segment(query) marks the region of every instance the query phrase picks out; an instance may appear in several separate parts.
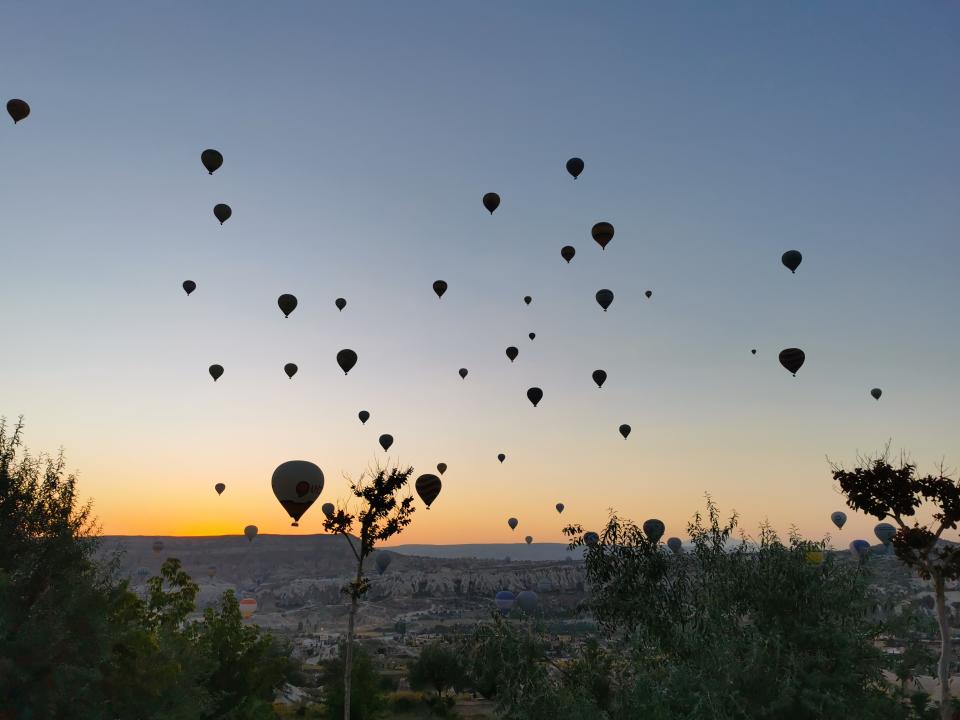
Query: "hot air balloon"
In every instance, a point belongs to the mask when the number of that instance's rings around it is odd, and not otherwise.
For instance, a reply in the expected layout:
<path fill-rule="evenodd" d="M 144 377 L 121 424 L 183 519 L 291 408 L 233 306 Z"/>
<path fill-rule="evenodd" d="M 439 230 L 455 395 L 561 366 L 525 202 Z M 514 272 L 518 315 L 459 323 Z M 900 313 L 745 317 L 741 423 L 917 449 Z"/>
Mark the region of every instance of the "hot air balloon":
<path fill-rule="evenodd" d="M 505 353 L 511 362 L 515 360 L 518 355 L 518 350 L 515 346 L 510 346 L 506 348 Z"/>
<path fill-rule="evenodd" d="M 438 280 L 433 283 L 432 287 L 438 298 L 442 298 L 448 287 L 448 284 L 442 280 Z"/>
<path fill-rule="evenodd" d="M 392 554 L 380 551 L 375 558 L 375 564 L 380 575 L 382 575 L 388 568 L 392 560 Z"/>
<path fill-rule="evenodd" d="M 873 388 L 870 392 L 871 396 L 876 400 L 879 400 L 882 394 L 882 390 L 879 388 Z"/>
<path fill-rule="evenodd" d="M 792 271 L 790 273 L 794 273 L 801 263 L 802 259 L 802 256 L 800 252 L 795 250 L 789 250 L 782 255 L 782 264 Z"/>
<path fill-rule="evenodd" d="M 282 294 L 277 301 L 278 306 L 286 318 L 294 311 L 298 304 L 297 298 L 291 294 Z"/>
<path fill-rule="evenodd" d="M 232 215 L 232 210 L 228 204 L 220 203 L 214 206 L 213 212 L 216 218 L 222 226 Z"/>
<path fill-rule="evenodd" d="M 208 578 L 211 579 L 213 578 L 216 572 L 216 567 L 214 566 L 209 566 L 207 569 Z"/>
<path fill-rule="evenodd" d="M 585 544 L 590 547 L 594 547 L 599 544 L 599 536 L 596 532 L 588 531 L 583 536 Z"/>
<path fill-rule="evenodd" d="M 197 286 L 195 282 L 191 280 L 186 280 L 181 284 L 184 290 L 188 296 L 195 290 Z"/>
<path fill-rule="evenodd" d="M 886 546 L 889 546 L 890 542 L 896 534 L 896 528 L 890 523 L 881 522 L 876 525 L 874 529 L 875 536 Z"/>
<path fill-rule="evenodd" d="M 142 582 L 148 577 L 150 573 L 148 569 L 144 567 L 140 567 L 136 572 L 137 578 Z"/>
<path fill-rule="evenodd" d="M 526 613 L 532 613 L 536 610 L 538 603 L 538 598 L 535 592 L 528 590 L 524 590 L 517 594 L 515 601 L 517 606 Z"/>
<path fill-rule="evenodd" d="M 346 376 L 352 368 L 356 365 L 358 358 L 357 353 L 351 349 L 343 349 L 337 353 L 336 359 L 338 364 Z"/>
<path fill-rule="evenodd" d="M 212 149 L 206 149 L 201 154 L 201 161 L 203 165 L 211 175 L 222 166 L 224 160 L 222 154 L 216 150 Z"/>
<path fill-rule="evenodd" d="M 155 540 L 152 544 L 152 549 L 154 553 L 159 554 L 164 548 L 164 542 L 161 540 Z"/>
<path fill-rule="evenodd" d="M 652 297 L 652 291 L 648 290 L 644 292 L 646 293 L 645 294 L 646 298 L 649 299 Z"/>
<path fill-rule="evenodd" d="M 384 451 L 388 451 L 392 445 L 394 441 L 393 435 L 388 434 L 383 434 L 379 437 L 378 441 Z"/>
<path fill-rule="evenodd" d="M 358 413 L 358 417 L 363 425 L 365 424 L 370 417 L 370 413 L 366 410 L 362 410 Z"/>
<path fill-rule="evenodd" d="M 482 201 L 485 208 L 492 214 L 498 207 L 500 203 L 500 198 L 498 194 L 493 192 L 489 192 L 484 195 Z"/>
<path fill-rule="evenodd" d="M 518 522 L 517 518 L 511 517 L 509 517 L 507 523 L 511 530 L 515 530 L 518 524 Z"/>
<path fill-rule="evenodd" d="M 533 542 L 533 537 L 528 535 L 528 536 L 525 537 L 525 543 L 529 545 L 530 544 Z"/>
<path fill-rule="evenodd" d="M 603 369 L 600 369 L 593 371 L 592 375 L 593 381 L 597 384 L 598 388 L 602 388 L 603 385 L 607 378 L 607 374 Z"/>
<path fill-rule="evenodd" d="M 496 593 L 495 598 L 495 603 L 502 616 L 508 615 L 513 606 L 516 598 L 512 592 L 503 590 Z"/>
<path fill-rule="evenodd" d="M 805 354 L 803 350 L 796 348 L 789 348 L 782 350 L 779 354 L 779 360 L 782 366 L 795 376 L 804 363 L 805 359 Z"/>
<path fill-rule="evenodd" d="M 657 543 L 663 535 L 665 531 L 665 526 L 663 522 L 655 518 L 653 519 L 649 519 L 644 522 L 642 528 L 649 541 L 653 543 Z"/>
<path fill-rule="evenodd" d="M 416 479 L 415 488 L 417 493 L 428 509 L 430 509 L 431 504 L 435 501 L 442 488 L 442 484 L 441 480 L 438 476 L 431 474 L 423 474 Z"/>
<path fill-rule="evenodd" d="M 460 368 L 458 372 L 461 378 L 465 379 L 469 371 L 465 368 Z"/>
<path fill-rule="evenodd" d="M 273 473 L 271 482 L 273 491 L 280 504 L 293 520 L 292 526 L 298 526 L 298 521 L 320 495 L 324 486 L 324 476 L 322 470 L 314 463 L 302 460 L 292 460 L 283 463 L 277 467 Z"/>
<path fill-rule="evenodd" d="M 442 462 L 441 462 L 436 465 L 437 470 L 441 476 L 444 474 L 447 468 L 447 464 Z"/>
<path fill-rule="evenodd" d="M 558 513 L 562 514 L 566 506 L 562 503 L 556 503 L 555 507 Z"/>
<path fill-rule="evenodd" d="M 343 297 L 335 299 L 335 305 L 338 309 L 341 313 L 346 306 L 347 302 Z"/>
<path fill-rule="evenodd" d="M 608 289 L 602 289 L 597 292 L 595 296 L 598 303 L 603 309 L 605 313 L 612 303 L 614 298 L 613 292 Z"/>
<path fill-rule="evenodd" d="M 290 380 L 296 374 L 298 370 L 298 366 L 293 363 L 288 363 L 284 365 L 284 370 Z"/>
<path fill-rule="evenodd" d="M 871 547 L 868 541 L 861 539 L 855 539 L 850 543 L 849 548 L 852 556 L 859 561 L 864 561 L 870 552 Z"/>
<path fill-rule="evenodd" d="M 679 555 L 682 551 L 682 542 L 680 538 L 674 537 L 670 537 L 667 541 L 667 546 L 674 554 Z"/>
<path fill-rule="evenodd" d="M 258 528 L 254 525 L 249 525 L 244 528 L 244 534 L 248 541 L 248 542 L 252 542 L 258 533 Z"/>
<path fill-rule="evenodd" d="M 614 235 L 614 227 L 608 222 L 599 222 L 594 225 L 591 232 L 593 238 L 602 249 L 605 249 L 606 245 L 611 241 Z"/>
<path fill-rule="evenodd" d="M 26 101 L 19 99 L 12 99 L 7 102 L 6 107 L 7 111 L 13 120 L 15 124 L 24 119 L 30 114 L 30 109 L 29 105 Z"/>
<path fill-rule="evenodd" d="M 331 518 L 334 516 L 336 509 L 334 503 L 328 502 L 321 505 L 321 511 L 326 518 Z"/>
<path fill-rule="evenodd" d="M 836 511 L 830 514 L 830 519 L 838 529 L 842 529 L 846 522 L 847 518 L 846 514 L 842 511 Z"/>
<path fill-rule="evenodd" d="M 542 400 L 543 392 L 541 388 L 537 387 L 532 387 L 527 390 L 527 396 L 528 400 L 532 403 L 534 407 L 537 407 L 538 403 Z"/>
<path fill-rule="evenodd" d="M 532 297 L 528 295 L 524 296 L 523 300 L 526 305 L 530 305 L 532 301 Z"/>
<path fill-rule="evenodd" d="M 751 352 L 751 354 L 755 355 L 757 354 L 757 350 L 756 349 L 752 349 Z"/>
<path fill-rule="evenodd" d="M 528 335 L 529 339 L 532 341 L 535 339 L 536 335 L 534 332 L 530 332 Z"/>
<path fill-rule="evenodd" d="M 501 464 L 505 461 L 506 455 L 502 453 L 497 454 L 497 459 L 498 459 Z"/>
<path fill-rule="evenodd" d="M 810 565 L 818 565 L 822 563 L 823 559 L 823 552 L 816 550 L 805 551 L 804 555 L 806 563 Z"/>
<path fill-rule="evenodd" d="M 215 382 L 222 376 L 224 372 L 224 368 L 218 364 L 214 364 L 209 367 L 208 370 L 209 373 Z"/>
<path fill-rule="evenodd" d="M 576 157 L 572 157 L 566 163 L 566 169 L 571 176 L 575 179 L 584 171 L 584 161 Z"/>
<path fill-rule="evenodd" d="M 566 245 L 561 250 L 561 255 L 564 260 L 568 263 L 574 258 L 576 252 L 574 246 Z"/>
<path fill-rule="evenodd" d="M 214 487 L 218 495 L 221 495 L 224 491 L 226 487 L 224 483 L 220 482 L 221 483 L 216 483 Z"/>
<path fill-rule="evenodd" d="M 252 618 L 257 609 L 257 601 L 252 598 L 244 598 L 239 601 L 239 607 L 241 615 L 244 620 L 248 620 Z"/>
<path fill-rule="evenodd" d="M 623 424 L 619 426 L 619 432 L 626 440 L 631 431 L 631 426 L 627 424 Z"/>

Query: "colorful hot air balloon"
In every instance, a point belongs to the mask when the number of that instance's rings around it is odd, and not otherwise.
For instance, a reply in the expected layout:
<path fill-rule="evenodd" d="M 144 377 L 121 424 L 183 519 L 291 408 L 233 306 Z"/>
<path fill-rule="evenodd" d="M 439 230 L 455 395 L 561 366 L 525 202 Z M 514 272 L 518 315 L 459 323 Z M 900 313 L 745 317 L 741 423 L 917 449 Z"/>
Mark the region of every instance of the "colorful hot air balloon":
<path fill-rule="evenodd" d="M 377 553 L 375 560 L 375 564 L 380 575 L 382 575 L 388 568 L 392 560 L 392 554 L 382 551 Z"/>
<path fill-rule="evenodd" d="M 7 102 L 6 107 L 8 113 L 11 117 L 15 124 L 29 116 L 30 112 L 30 107 L 28 103 L 21 99 L 12 99 Z"/>
<path fill-rule="evenodd" d="M 614 226 L 608 222 L 599 222 L 594 225 L 591 232 L 593 238 L 602 249 L 605 249 L 606 245 L 611 241 L 614 235 Z"/>
<path fill-rule="evenodd" d="M 345 375 L 356 365 L 358 358 L 357 353 L 351 349 L 343 349 L 337 353 L 336 360 L 341 369 L 343 370 Z"/>
<path fill-rule="evenodd" d="M 615 296 L 612 291 L 608 289 L 600 289 L 595 296 L 597 302 L 602 308 L 605 313 L 612 303 Z"/>
<path fill-rule="evenodd" d="M 594 547 L 599 544 L 600 537 L 597 533 L 592 531 L 588 531 L 583 536 L 585 544 L 590 547 Z"/>
<path fill-rule="evenodd" d="M 541 388 L 537 387 L 532 387 L 527 390 L 527 396 L 528 400 L 532 403 L 534 407 L 537 407 L 538 403 L 542 400 L 543 392 Z"/>
<path fill-rule="evenodd" d="M 507 519 L 507 523 L 511 530 L 515 530 L 518 524 L 518 522 L 517 518 L 511 517 Z"/>
<path fill-rule="evenodd" d="M 528 296 L 524 296 L 523 300 L 526 305 L 530 305 L 532 302 L 532 296 L 526 295 Z"/>
<path fill-rule="evenodd" d="M 566 169 L 571 176 L 575 179 L 584 171 L 584 161 L 576 157 L 572 157 L 566 163 Z"/>
<path fill-rule="evenodd" d="M 796 374 L 803 365 L 805 361 L 805 355 L 804 351 L 798 348 L 788 348 L 783 350 L 779 354 L 779 360 L 782 366 L 795 376 Z"/>
<path fill-rule="evenodd" d="M 524 590 L 517 594 L 515 601 L 516 605 L 524 612 L 529 614 L 532 613 L 536 610 L 538 603 L 538 598 L 535 592 L 527 590 Z"/>
<path fill-rule="evenodd" d="M 506 455 L 502 453 L 497 454 L 497 458 L 501 464 L 506 460 Z"/>
<path fill-rule="evenodd" d="M 284 371 L 287 375 L 290 380 L 296 374 L 298 370 L 298 366 L 293 363 L 288 363 L 284 365 Z"/>
<path fill-rule="evenodd" d="M 208 370 L 209 373 L 215 382 L 222 376 L 224 372 L 224 368 L 218 364 L 214 364 L 209 367 Z"/>
<path fill-rule="evenodd" d="M 244 528 L 244 534 L 248 541 L 248 542 L 252 542 L 258 534 L 258 527 L 254 525 L 249 525 Z"/>
<path fill-rule="evenodd" d="M 568 245 L 561 248 L 561 255 L 564 260 L 569 264 L 576 254 L 576 249 L 572 246 Z"/>
<path fill-rule="evenodd" d="M 335 299 L 335 305 L 341 313 L 346 306 L 347 302 L 344 298 L 340 297 Z"/>
<path fill-rule="evenodd" d="M 804 555 L 806 563 L 810 565 L 818 565 L 822 563 L 823 559 L 823 552 L 816 550 L 805 551 Z"/>
<path fill-rule="evenodd" d="M 195 282 L 191 280 L 186 280 L 181 284 L 184 290 L 188 296 L 195 290 L 197 286 Z"/>
<path fill-rule="evenodd" d="M 244 598 L 239 601 L 239 607 L 241 615 L 244 620 L 248 620 L 252 618 L 258 607 L 256 599 L 252 598 Z"/>
<path fill-rule="evenodd" d="M 164 542 L 161 540 L 155 540 L 152 544 L 152 549 L 154 553 L 159 554 L 164 548 Z"/>
<path fill-rule="evenodd" d="M 298 304 L 297 298 L 291 294 L 283 294 L 278 297 L 277 302 L 278 306 L 283 313 L 285 317 L 288 317 L 296 308 Z"/>
<path fill-rule="evenodd" d="M 365 424 L 370 417 L 370 413 L 366 410 L 362 410 L 358 413 L 358 417 L 363 425 Z"/>
<path fill-rule="evenodd" d="M 442 484 L 441 480 L 438 476 L 431 474 L 423 474 L 416 479 L 415 488 L 417 493 L 428 509 L 437 498 L 442 488 Z"/>
<path fill-rule="evenodd" d="M 392 445 L 394 441 L 393 435 L 388 434 L 383 434 L 379 437 L 378 441 L 384 451 L 388 451 Z"/>
<path fill-rule="evenodd" d="M 658 519 L 648 519 L 643 524 L 642 528 L 649 541 L 653 543 L 657 543 L 663 535 L 665 531 L 665 526 L 663 522 Z"/>
<path fill-rule="evenodd" d="M 442 462 L 441 462 L 436 465 L 437 470 L 441 476 L 444 474 L 447 468 L 447 464 Z"/>
<path fill-rule="evenodd" d="M 336 509 L 334 504 L 330 502 L 322 504 L 321 509 L 322 514 L 328 519 L 333 517 Z"/>
<path fill-rule="evenodd" d="M 836 511 L 830 514 L 830 518 L 833 523 L 838 529 L 842 529 L 847 520 L 846 514 L 842 511 Z"/>
<path fill-rule="evenodd" d="M 514 605 L 515 597 L 513 592 L 503 590 L 496 593 L 495 598 L 495 603 L 499 611 L 502 616 L 507 616 Z"/>
<path fill-rule="evenodd" d="M 790 269 L 791 273 L 794 273 L 801 263 L 802 259 L 802 256 L 800 252 L 795 250 L 789 250 L 783 254 L 781 259 L 783 265 Z"/>
<path fill-rule="evenodd" d="M 465 379 L 469 371 L 465 368 L 460 368 L 458 372 L 461 378 Z"/>
<path fill-rule="evenodd" d="M 555 507 L 558 513 L 562 514 L 566 506 L 562 503 L 556 503 Z"/>
<path fill-rule="evenodd" d="M 293 520 L 292 526 L 298 526 L 298 521 L 320 495 L 324 486 L 324 476 L 322 470 L 314 463 L 303 460 L 292 460 L 283 463 L 277 467 L 273 473 L 271 482 L 273 491 L 280 504 Z"/>
<path fill-rule="evenodd" d="M 882 394 L 882 390 L 879 388 L 873 388 L 870 392 L 871 396 L 876 400 L 879 400 Z"/>
<path fill-rule="evenodd" d="M 533 537 L 529 535 L 525 537 L 525 543 L 529 545 L 530 543 L 531 545 L 533 541 Z"/>
<path fill-rule="evenodd" d="M 626 440 L 631 431 L 631 426 L 627 424 L 623 424 L 619 426 L 619 432 Z"/>
<path fill-rule="evenodd" d="M 598 388 L 602 388 L 603 385 L 607 378 L 607 374 L 603 369 L 599 369 L 592 372 L 592 378 L 598 387 Z"/>
<path fill-rule="evenodd" d="M 438 280 L 433 283 L 432 287 L 438 298 L 442 298 L 448 287 L 448 284 L 442 280 Z"/>
<path fill-rule="evenodd" d="M 214 206 L 213 212 L 216 218 L 222 226 L 232 215 L 232 210 L 228 204 L 220 203 Z"/>
<path fill-rule="evenodd" d="M 674 537 L 670 537 L 667 541 L 667 546 L 674 554 L 679 555 L 682 551 L 682 542 L 680 538 Z"/>
<path fill-rule="evenodd" d="M 206 149 L 201 154 L 201 161 L 203 165 L 211 175 L 222 166 L 224 158 L 221 153 L 213 149 Z"/>
<path fill-rule="evenodd" d="M 518 347 L 510 346 L 506 348 L 505 354 L 512 363 L 518 355 Z"/>
<path fill-rule="evenodd" d="M 215 491 L 216 491 L 218 495 L 220 495 L 224 492 L 226 487 L 224 483 L 220 482 L 215 484 Z"/>
<path fill-rule="evenodd" d="M 482 201 L 485 208 L 492 214 L 498 207 L 500 203 L 500 197 L 497 193 L 489 192 L 484 195 Z"/>

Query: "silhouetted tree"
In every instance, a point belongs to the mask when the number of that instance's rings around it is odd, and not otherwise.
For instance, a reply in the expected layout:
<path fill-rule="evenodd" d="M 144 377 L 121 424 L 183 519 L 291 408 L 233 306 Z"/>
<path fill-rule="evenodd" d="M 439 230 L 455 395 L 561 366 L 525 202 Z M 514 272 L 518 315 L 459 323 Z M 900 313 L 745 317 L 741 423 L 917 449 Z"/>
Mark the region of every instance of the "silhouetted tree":
<path fill-rule="evenodd" d="M 464 672 L 458 651 L 451 644 L 440 642 L 435 642 L 424 646 L 415 662 L 410 667 L 409 678 L 411 686 L 415 689 L 432 688 L 439 698 L 447 688 L 457 689 L 461 687 L 464 677 Z"/>
<path fill-rule="evenodd" d="M 879 457 L 858 457 L 858 466 L 849 472 L 836 464 L 832 466 L 834 480 L 838 482 L 850 508 L 862 511 L 880 520 L 891 519 L 899 529 L 891 542 L 898 558 L 933 584 L 937 619 L 941 641 L 941 650 L 938 666 L 938 678 L 940 686 L 940 712 L 943 720 L 952 718 L 949 682 L 949 664 L 952 653 L 950 627 L 946 609 L 945 584 L 947 580 L 960 578 L 960 545 L 939 543 L 942 533 L 949 529 L 956 529 L 960 518 L 960 485 L 946 474 L 942 467 L 937 474 L 919 475 L 916 466 L 902 456 L 897 467 L 889 462 L 889 446 Z M 912 526 L 907 523 L 922 506 L 932 510 L 932 522 L 927 526 L 914 520 Z"/>
<path fill-rule="evenodd" d="M 354 642 L 355 617 L 359 601 L 369 588 L 369 582 L 363 571 L 365 561 L 373 552 L 378 544 L 386 541 L 398 534 L 411 522 L 411 516 L 414 511 L 412 496 L 399 497 L 413 472 L 412 466 L 402 470 L 395 467 L 388 470 L 379 467 L 370 473 L 364 473 L 357 481 L 349 480 L 350 490 L 361 506 L 356 513 L 348 512 L 348 508 L 340 507 L 324 521 L 324 527 L 327 531 L 343 535 L 351 548 L 357 563 L 355 579 L 342 590 L 350 597 L 350 605 L 343 671 L 344 686 L 343 719 L 350 720 L 352 665 Z M 354 538 L 350 535 L 356 530 L 358 535 Z"/>

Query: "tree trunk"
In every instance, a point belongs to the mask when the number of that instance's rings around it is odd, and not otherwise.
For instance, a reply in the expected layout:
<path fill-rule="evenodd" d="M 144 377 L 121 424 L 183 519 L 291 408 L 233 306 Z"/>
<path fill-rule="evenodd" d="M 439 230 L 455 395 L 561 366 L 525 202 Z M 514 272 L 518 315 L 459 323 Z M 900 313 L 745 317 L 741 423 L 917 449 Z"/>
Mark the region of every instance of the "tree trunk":
<path fill-rule="evenodd" d="M 947 617 L 945 595 L 945 585 L 942 571 L 934 570 L 933 575 L 935 593 L 937 617 L 941 639 L 941 654 L 938 664 L 938 678 L 940 685 L 940 714 L 941 720 L 951 720 L 953 714 L 949 684 L 950 676 L 949 669 L 952 652 L 952 644 L 951 629 Z"/>
<path fill-rule="evenodd" d="M 344 720 L 351 720 L 351 688 L 352 674 L 353 646 L 355 619 L 358 603 L 358 590 L 362 576 L 362 561 L 358 561 L 358 566 L 355 584 L 351 590 L 351 604 L 348 621 L 347 642 L 344 661 Z"/>

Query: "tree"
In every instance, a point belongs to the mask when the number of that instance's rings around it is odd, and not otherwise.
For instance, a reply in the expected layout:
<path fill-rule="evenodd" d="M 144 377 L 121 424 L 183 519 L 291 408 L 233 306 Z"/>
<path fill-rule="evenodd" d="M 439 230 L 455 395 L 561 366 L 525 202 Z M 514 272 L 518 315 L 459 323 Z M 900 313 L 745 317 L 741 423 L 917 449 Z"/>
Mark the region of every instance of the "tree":
<path fill-rule="evenodd" d="M 423 647 L 418 657 L 412 665 L 409 672 L 410 685 L 415 689 L 432 688 L 440 698 L 447 688 L 457 689 L 461 687 L 464 677 L 464 670 L 461 664 L 459 653 L 451 644 L 440 642 L 434 642 Z"/>
<path fill-rule="evenodd" d="M 344 717 L 347 706 L 345 688 L 350 687 L 353 695 L 353 701 L 349 706 L 350 720 L 368 720 L 376 715 L 382 705 L 382 698 L 380 692 L 380 679 L 369 654 L 359 645 L 355 646 L 351 655 L 351 683 L 347 687 L 343 681 L 346 664 L 346 643 L 340 643 L 337 657 L 328 663 L 323 674 L 324 699 L 328 719 L 333 720 Z"/>
<path fill-rule="evenodd" d="M 848 506 L 873 516 L 880 520 L 890 519 L 898 526 L 892 544 L 897 557 L 933 585 L 941 648 L 938 669 L 940 712 L 943 720 L 949 720 L 953 715 L 949 683 L 949 666 L 952 653 L 950 628 L 947 612 L 945 593 L 945 581 L 960 578 L 960 545 L 940 543 L 943 531 L 956 528 L 960 518 L 960 485 L 946 474 L 942 467 L 936 475 L 920 475 L 915 464 L 910 462 L 902 455 L 897 466 L 889 463 L 889 445 L 879 457 L 858 457 L 858 465 L 850 472 L 837 465 L 832 465 L 833 477 L 846 497 Z M 922 524 L 915 520 L 908 526 L 908 519 L 914 518 L 918 510 L 925 506 L 933 511 L 931 524 Z"/>
<path fill-rule="evenodd" d="M 360 503 L 360 509 L 355 515 L 342 506 L 324 521 L 324 528 L 329 532 L 342 534 L 349 544 L 357 563 L 355 579 L 343 589 L 350 599 L 347 636 L 345 646 L 343 676 L 344 688 L 343 719 L 350 720 L 352 661 L 355 619 L 359 601 L 369 588 L 369 581 L 363 573 L 364 562 L 373 552 L 379 543 L 385 542 L 402 531 L 411 521 L 411 516 L 414 511 L 412 495 L 397 499 L 413 472 L 412 466 L 402 470 L 395 467 L 388 471 L 379 467 L 370 474 L 364 473 L 357 481 L 349 480 L 351 493 Z M 351 534 L 356 528 L 359 532 L 355 542 Z"/>

